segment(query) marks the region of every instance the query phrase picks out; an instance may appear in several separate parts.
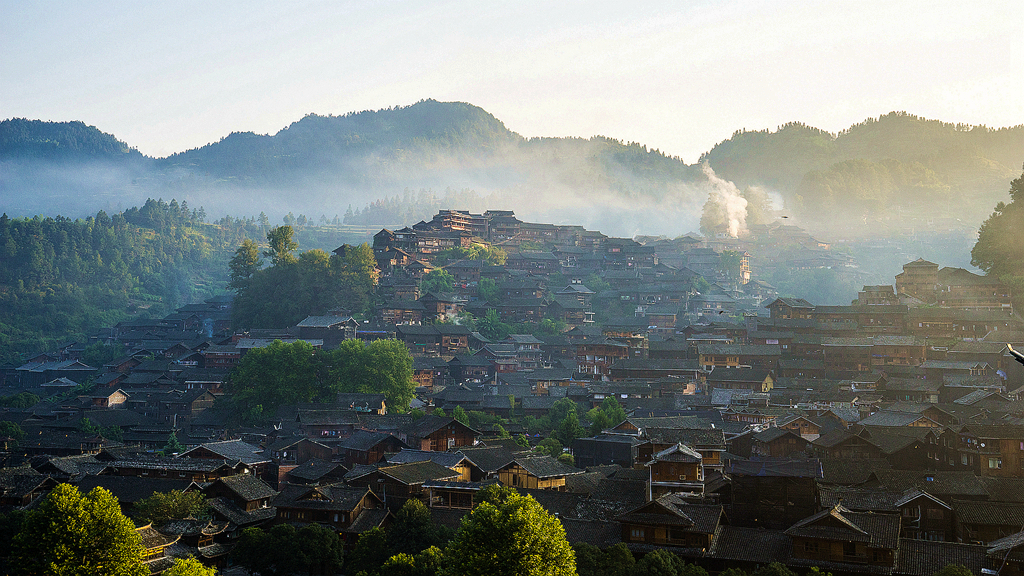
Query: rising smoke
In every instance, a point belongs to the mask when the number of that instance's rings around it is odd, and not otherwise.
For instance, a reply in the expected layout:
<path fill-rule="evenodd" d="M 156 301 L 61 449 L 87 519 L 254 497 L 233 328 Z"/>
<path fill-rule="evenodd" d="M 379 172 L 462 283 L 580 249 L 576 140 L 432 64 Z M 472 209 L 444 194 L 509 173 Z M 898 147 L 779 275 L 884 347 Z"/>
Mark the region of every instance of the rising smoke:
<path fill-rule="evenodd" d="M 703 173 L 707 177 L 709 189 L 708 197 L 701 220 L 701 228 L 709 234 L 718 229 L 724 229 L 730 237 L 738 237 L 747 230 L 747 210 L 748 202 L 733 182 L 724 180 L 717 176 L 712 168 L 706 162 L 702 167 Z"/>

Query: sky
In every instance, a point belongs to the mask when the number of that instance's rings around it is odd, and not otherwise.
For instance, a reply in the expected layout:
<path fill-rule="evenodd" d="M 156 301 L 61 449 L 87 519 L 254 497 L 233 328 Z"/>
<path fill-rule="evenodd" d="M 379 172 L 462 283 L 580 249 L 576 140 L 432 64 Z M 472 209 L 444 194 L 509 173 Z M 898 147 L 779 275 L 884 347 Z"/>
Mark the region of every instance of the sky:
<path fill-rule="evenodd" d="M 16 117 L 57 121 L 79 120 L 114 135 L 147 155 L 161 157 L 214 142 L 234 131 L 274 133 L 309 113 L 325 115 L 411 104 L 423 99 L 467 102 L 482 107 L 522 136 L 606 136 L 647 145 L 690 163 L 737 130 L 773 130 L 793 120 L 834 132 L 896 109 L 943 121 L 997 127 L 1024 124 L 1024 12 L 1015 1 L 679 1 L 608 2 L 562 1 L 287 1 L 68 2 L 0 0 L 0 119 Z"/>

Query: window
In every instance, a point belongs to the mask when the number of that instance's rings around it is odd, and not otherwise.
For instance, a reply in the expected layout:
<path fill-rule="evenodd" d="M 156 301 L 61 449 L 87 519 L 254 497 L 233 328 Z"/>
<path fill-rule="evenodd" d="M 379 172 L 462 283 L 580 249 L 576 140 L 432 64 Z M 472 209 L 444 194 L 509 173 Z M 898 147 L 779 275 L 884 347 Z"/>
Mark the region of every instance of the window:
<path fill-rule="evenodd" d="M 641 540 L 645 538 L 645 530 L 642 528 L 631 528 L 631 539 L 636 540 Z"/>
<path fill-rule="evenodd" d="M 816 554 L 819 550 L 819 543 L 814 541 L 804 541 L 804 551 L 808 553 Z"/>
<path fill-rule="evenodd" d="M 988 460 L 988 465 L 989 469 L 1002 469 L 1002 462 L 1001 458 L 995 457 L 990 457 Z"/>

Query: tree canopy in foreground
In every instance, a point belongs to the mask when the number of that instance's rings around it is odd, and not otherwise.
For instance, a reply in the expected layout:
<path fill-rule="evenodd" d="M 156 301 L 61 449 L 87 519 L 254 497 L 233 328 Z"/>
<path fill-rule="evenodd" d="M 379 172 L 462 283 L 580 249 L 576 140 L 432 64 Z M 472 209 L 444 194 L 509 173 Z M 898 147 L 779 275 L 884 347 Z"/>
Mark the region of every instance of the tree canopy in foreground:
<path fill-rule="evenodd" d="M 565 531 L 560 521 L 548 513 L 533 497 L 520 495 L 511 488 L 494 485 L 481 492 L 483 500 L 463 522 L 456 536 L 447 549 L 445 554 L 446 572 L 452 576 L 567 576 L 576 574 L 575 555 L 565 536 Z"/>
<path fill-rule="evenodd" d="M 14 574 L 41 576 L 148 576 L 151 570 L 142 563 L 143 546 L 132 521 L 122 514 L 117 500 L 108 490 L 98 487 L 83 496 L 76 486 L 60 483 L 38 507 L 28 513 L 20 530 L 14 539 L 11 567 Z"/>

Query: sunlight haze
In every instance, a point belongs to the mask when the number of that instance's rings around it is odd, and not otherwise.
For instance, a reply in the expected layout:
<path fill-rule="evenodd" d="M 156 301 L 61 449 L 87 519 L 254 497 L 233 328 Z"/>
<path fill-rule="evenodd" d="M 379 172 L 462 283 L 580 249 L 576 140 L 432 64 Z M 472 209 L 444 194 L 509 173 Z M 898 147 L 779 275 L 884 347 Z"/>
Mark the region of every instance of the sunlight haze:
<path fill-rule="evenodd" d="M 440 2 L 333 2 L 29 3 L 4 1 L 0 29 L 0 116 L 62 121 L 79 120 L 113 134 L 148 155 L 160 157 L 216 141 L 234 131 L 273 133 L 311 112 L 324 115 L 410 104 L 425 98 L 467 102 L 481 107 L 524 136 L 603 136 L 638 142 L 691 162 L 738 129 L 771 129 L 794 120 L 834 132 L 895 109 L 948 122 L 1005 126 L 1020 124 L 1024 118 L 1024 77 L 1020 33 L 1024 17 L 1013 2 L 528 2 L 506 3 Z"/>

